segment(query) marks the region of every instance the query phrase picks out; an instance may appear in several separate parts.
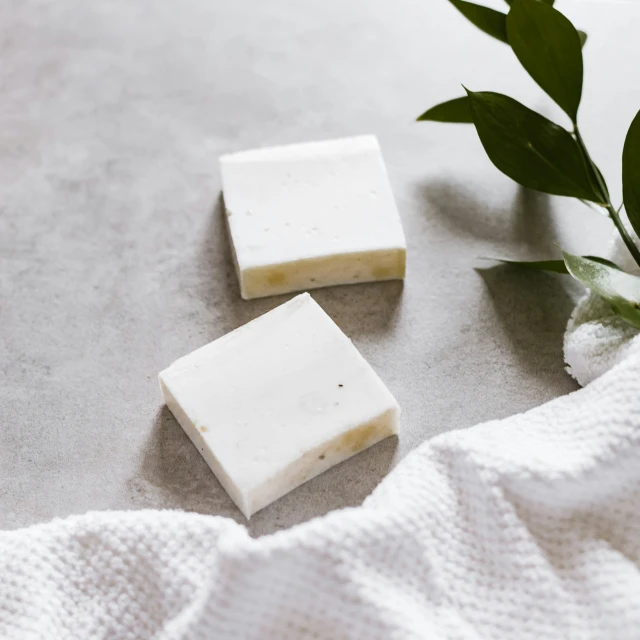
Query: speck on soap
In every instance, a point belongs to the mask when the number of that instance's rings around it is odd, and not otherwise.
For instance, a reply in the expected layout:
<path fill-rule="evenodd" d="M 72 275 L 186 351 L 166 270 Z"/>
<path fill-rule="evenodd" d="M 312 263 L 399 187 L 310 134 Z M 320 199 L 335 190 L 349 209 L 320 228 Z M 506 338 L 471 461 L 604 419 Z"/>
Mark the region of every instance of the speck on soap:
<path fill-rule="evenodd" d="M 222 156 L 220 160 L 224 198 L 228 224 L 242 297 L 253 298 L 332 285 L 405 278 L 406 242 L 379 145 L 374 135 L 253 150 Z"/>
<path fill-rule="evenodd" d="M 235 503 L 247 518 L 257 511 L 308 480 L 386 437 L 398 433 L 400 409 L 390 392 L 351 342 L 309 294 L 305 293 L 215 341 L 176 361 L 159 375 L 161 389 L 167 405 Z"/>

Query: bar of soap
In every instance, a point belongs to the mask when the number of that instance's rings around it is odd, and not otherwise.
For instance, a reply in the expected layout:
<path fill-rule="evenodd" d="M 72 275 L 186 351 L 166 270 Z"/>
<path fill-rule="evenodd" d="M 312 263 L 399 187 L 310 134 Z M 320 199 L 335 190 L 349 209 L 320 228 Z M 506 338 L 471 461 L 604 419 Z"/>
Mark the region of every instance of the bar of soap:
<path fill-rule="evenodd" d="M 374 135 L 349 138 L 254 150 L 222 156 L 220 160 L 225 206 L 242 298 L 247 299 L 332 285 L 405 278 L 406 241 L 378 142 Z"/>
<path fill-rule="evenodd" d="M 180 359 L 159 374 L 160 385 L 167 405 L 235 503 L 247 518 L 260 509 L 329 468 L 398 431 L 400 408 L 390 392 L 351 342 L 309 294 L 305 293 Z"/>

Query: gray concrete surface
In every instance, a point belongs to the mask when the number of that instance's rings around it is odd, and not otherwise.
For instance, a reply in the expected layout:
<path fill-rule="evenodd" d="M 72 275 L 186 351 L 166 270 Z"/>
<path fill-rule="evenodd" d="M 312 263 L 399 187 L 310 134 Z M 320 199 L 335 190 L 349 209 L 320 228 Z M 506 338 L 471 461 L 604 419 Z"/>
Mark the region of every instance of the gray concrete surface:
<path fill-rule="evenodd" d="M 397 461 L 430 436 L 525 410 L 577 387 L 562 369 L 562 333 L 579 288 L 562 278 L 503 267 L 476 269 L 481 255 L 542 257 L 554 254 L 556 240 L 575 250 L 596 251 L 607 241 L 608 222 L 578 203 L 521 190 L 491 167 L 470 127 L 414 123 L 412 119 L 431 104 L 461 94 L 460 81 L 472 88 L 502 90 L 562 120 L 562 116 L 520 68 L 507 47 L 473 30 L 446 1 L 260 0 L 158 2 L 154 0 L 27 0 L 0 4 L 0 528 L 11 528 L 94 509 L 179 508 L 243 519 L 161 401 L 156 373 L 179 357 L 283 302 L 288 296 L 245 302 L 239 296 L 221 220 L 217 158 L 222 153 L 259 146 L 373 132 L 379 136 L 410 246 L 406 283 L 371 284 L 316 291 L 313 295 L 351 338 L 396 395 L 404 411 L 402 437 L 383 443 L 315 479 L 256 515 L 249 528 L 257 536 L 341 507 L 359 504 Z M 635 33 L 627 4 L 561 3 L 589 34 L 582 130 L 617 194 L 622 139 L 640 101 L 636 76 Z"/>

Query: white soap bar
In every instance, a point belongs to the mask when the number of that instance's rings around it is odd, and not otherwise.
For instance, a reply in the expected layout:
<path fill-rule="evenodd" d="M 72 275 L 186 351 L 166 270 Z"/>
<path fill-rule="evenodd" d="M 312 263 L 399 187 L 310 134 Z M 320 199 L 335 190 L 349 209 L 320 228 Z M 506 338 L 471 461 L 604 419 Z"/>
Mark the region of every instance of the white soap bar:
<path fill-rule="evenodd" d="M 375 136 L 358 137 L 256 150 L 222 156 L 220 160 L 225 207 L 242 297 L 252 298 L 331 285 L 405 278 L 406 242 L 379 145 Z"/>
<path fill-rule="evenodd" d="M 397 431 L 400 411 L 397 402 L 352 343 L 313 299 L 305 293 L 175 362 L 159 375 L 161 389 L 167 405 L 246 518 L 311 478 Z"/>

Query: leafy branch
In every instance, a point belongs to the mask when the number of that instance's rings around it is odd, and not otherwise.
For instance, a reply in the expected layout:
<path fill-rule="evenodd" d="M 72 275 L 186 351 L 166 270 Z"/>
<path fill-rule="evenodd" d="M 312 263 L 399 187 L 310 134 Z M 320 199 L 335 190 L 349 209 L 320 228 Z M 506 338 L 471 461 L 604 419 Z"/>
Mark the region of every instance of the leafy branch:
<path fill-rule="evenodd" d="M 476 92 L 465 89 L 467 95 L 434 106 L 421 115 L 417 120 L 473 124 L 489 158 L 498 169 L 521 185 L 544 193 L 576 198 L 588 205 L 603 209 L 610 218 L 634 260 L 640 267 L 640 251 L 620 217 L 620 211 L 624 205 L 630 224 L 636 235 L 640 236 L 640 110 L 635 117 L 627 134 L 622 156 L 623 204 L 618 209 L 612 204 L 606 181 L 588 151 L 578 125 L 578 112 L 582 96 L 583 74 L 583 49 L 588 35 L 577 30 L 568 18 L 554 8 L 554 0 L 504 0 L 509 6 L 508 14 L 464 0 L 449 0 L 467 19 L 484 32 L 509 45 L 524 68 L 536 82 L 570 118 L 573 130 L 568 130 L 506 95 L 493 92 Z M 616 313 L 633 326 L 640 328 L 640 278 L 626 273 L 602 258 L 574 256 L 565 252 L 562 259 L 518 264 L 526 267 L 569 274 L 606 299 Z"/>

